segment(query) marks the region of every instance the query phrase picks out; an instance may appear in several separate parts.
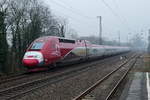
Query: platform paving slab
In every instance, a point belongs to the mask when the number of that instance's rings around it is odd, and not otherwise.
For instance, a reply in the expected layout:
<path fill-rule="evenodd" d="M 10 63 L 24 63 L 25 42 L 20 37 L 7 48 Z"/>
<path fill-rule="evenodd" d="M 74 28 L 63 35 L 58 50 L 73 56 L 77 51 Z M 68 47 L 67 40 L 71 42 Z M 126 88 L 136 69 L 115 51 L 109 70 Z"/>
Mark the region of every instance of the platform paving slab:
<path fill-rule="evenodd" d="M 127 84 L 126 85 L 124 90 L 123 91 L 121 96 L 119 100 L 148 100 L 147 87 L 147 80 L 146 73 L 148 72 L 137 72 L 133 74 L 135 75 L 134 76 L 132 80 L 129 80 L 131 81 Z M 150 75 L 149 72 L 148 75 Z M 148 83 L 149 85 L 149 82 Z"/>

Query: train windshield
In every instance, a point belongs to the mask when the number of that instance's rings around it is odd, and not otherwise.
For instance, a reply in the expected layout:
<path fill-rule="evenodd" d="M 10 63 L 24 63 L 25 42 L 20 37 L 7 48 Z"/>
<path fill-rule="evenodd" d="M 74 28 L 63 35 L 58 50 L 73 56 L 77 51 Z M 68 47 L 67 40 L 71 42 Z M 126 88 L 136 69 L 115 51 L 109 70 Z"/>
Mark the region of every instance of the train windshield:
<path fill-rule="evenodd" d="M 43 42 L 37 42 L 33 43 L 33 44 L 30 49 L 33 50 L 38 50 L 42 49 L 42 48 L 44 44 Z"/>

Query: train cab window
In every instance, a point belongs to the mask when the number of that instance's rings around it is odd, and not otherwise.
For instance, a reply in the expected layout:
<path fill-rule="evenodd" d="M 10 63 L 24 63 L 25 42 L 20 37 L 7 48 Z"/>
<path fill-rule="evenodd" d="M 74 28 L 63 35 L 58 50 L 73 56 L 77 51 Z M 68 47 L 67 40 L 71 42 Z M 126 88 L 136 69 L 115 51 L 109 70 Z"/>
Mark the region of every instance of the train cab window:
<path fill-rule="evenodd" d="M 33 50 L 38 50 L 42 49 L 42 48 L 44 44 L 43 42 L 37 42 L 33 43 L 33 44 L 30 49 Z"/>

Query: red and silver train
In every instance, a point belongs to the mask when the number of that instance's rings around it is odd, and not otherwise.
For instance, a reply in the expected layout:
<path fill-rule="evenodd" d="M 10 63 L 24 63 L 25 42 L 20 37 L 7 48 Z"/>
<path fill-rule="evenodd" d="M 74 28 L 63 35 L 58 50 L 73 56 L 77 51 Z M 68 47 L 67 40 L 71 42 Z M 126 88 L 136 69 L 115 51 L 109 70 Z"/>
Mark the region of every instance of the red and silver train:
<path fill-rule="evenodd" d="M 104 56 L 108 56 L 112 55 L 129 51 L 129 47 L 122 47 L 112 46 L 98 45 L 92 44 L 88 41 L 84 40 L 73 40 L 60 37 L 52 36 L 45 36 L 47 37 L 42 37 L 35 40 L 28 48 L 25 54 L 22 63 L 23 61 L 24 66 L 25 66 L 31 71 L 37 71 L 44 70 L 54 65 L 66 63 L 79 61 L 80 60 L 84 60 L 89 59 L 96 58 Z"/>

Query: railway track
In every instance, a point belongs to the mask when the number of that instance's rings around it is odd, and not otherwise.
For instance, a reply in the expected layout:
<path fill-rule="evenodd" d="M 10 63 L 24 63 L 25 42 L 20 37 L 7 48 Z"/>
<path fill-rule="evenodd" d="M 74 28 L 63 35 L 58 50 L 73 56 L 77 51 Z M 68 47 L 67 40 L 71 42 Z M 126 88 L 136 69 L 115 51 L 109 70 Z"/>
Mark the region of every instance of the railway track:
<path fill-rule="evenodd" d="M 6 77 L 5 79 L 1 79 L 0 81 L 0 85 L 1 84 L 8 82 L 11 82 L 12 81 L 21 79 L 27 76 L 26 73 L 22 73 L 24 74 L 14 75 L 16 76 Z"/>
<path fill-rule="evenodd" d="M 66 79 L 70 78 L 75 75 L 77 75 L 82 72 L 86 71 L 90 69 L 91 65 L 98 64 L 100 62 L 96 62 L 93 64 L 93 63 L 90 65 L 89 65 L 82 67 L 77 68 L 64 72 L 60 73 L 56 75 L 50 76 L 48 76 L 44 78 L 37 79 L 32 81 L 27 81 L 29 82 L 22 83 L 18 85 L 13 86 L 5 88 L 6 89 L 1 89 L 0 92 L 0 100 L 6 100 L 13 99 L 17 97 L 21 96 L 27 93 L 35 90 L 44 86 L 49 85 L 47 84 L 52 84 L 57 82 L 62 81 Z M 105 60 L 104 61 L 105 63 Z M 73 73 L 75 74 L 72 74 Z"/>
<path fill-rule="evenodd" d="M 21 79 L 31 76 L 27 74 L 30 74 L 28 73 L 21 73 L 23 74 L 14 75 L 3 77 L 0 78 L 0 85 L 6 83 L 19 80 L 20 79 Z M 46 73 L 48 72 L 43 72 Z M 32 73 L 32 75 L 33 75 L 33 74 Z"/>
<path fill-rule="evenodd" d="M 130 65 L 127 65 L 131 67 L 127 68 L 128 69 L 122 72 L 123 74 L 114 86 L 108 93 L 105 98 L 104 96 L 102 100 L 110 100 L 113 95 L 118 87 L 119 87 L 121 83 L 127 75 L 128 73 L 134 65 L 136 62 L 137 56 L 135 56 L 131 58 L 132 59 L 127 60 L 122 64 L 117 67 L 117 68 L 106 75 L 101 79 L 99 80 L 91 86 L 86 90 L 81 93 L 81 94 L 77 96 L 72 100 L 83 100 L 81 99 L 87 100 L 86 97 L 87 95 L 87 97 L 90 96 L 94 97 L 92 95 L 95 93 L 93 92 L 94 90 L 105 82 L 109 80 L 113 74 L 117 73 L 122 67 L 124 70 L 123 65 L 124 67 L 127 63 L 128 64 Z M 94 100 L 96 99 L 91 99 Z M 130 62 L 132 63 L 129 63 Z"/>

